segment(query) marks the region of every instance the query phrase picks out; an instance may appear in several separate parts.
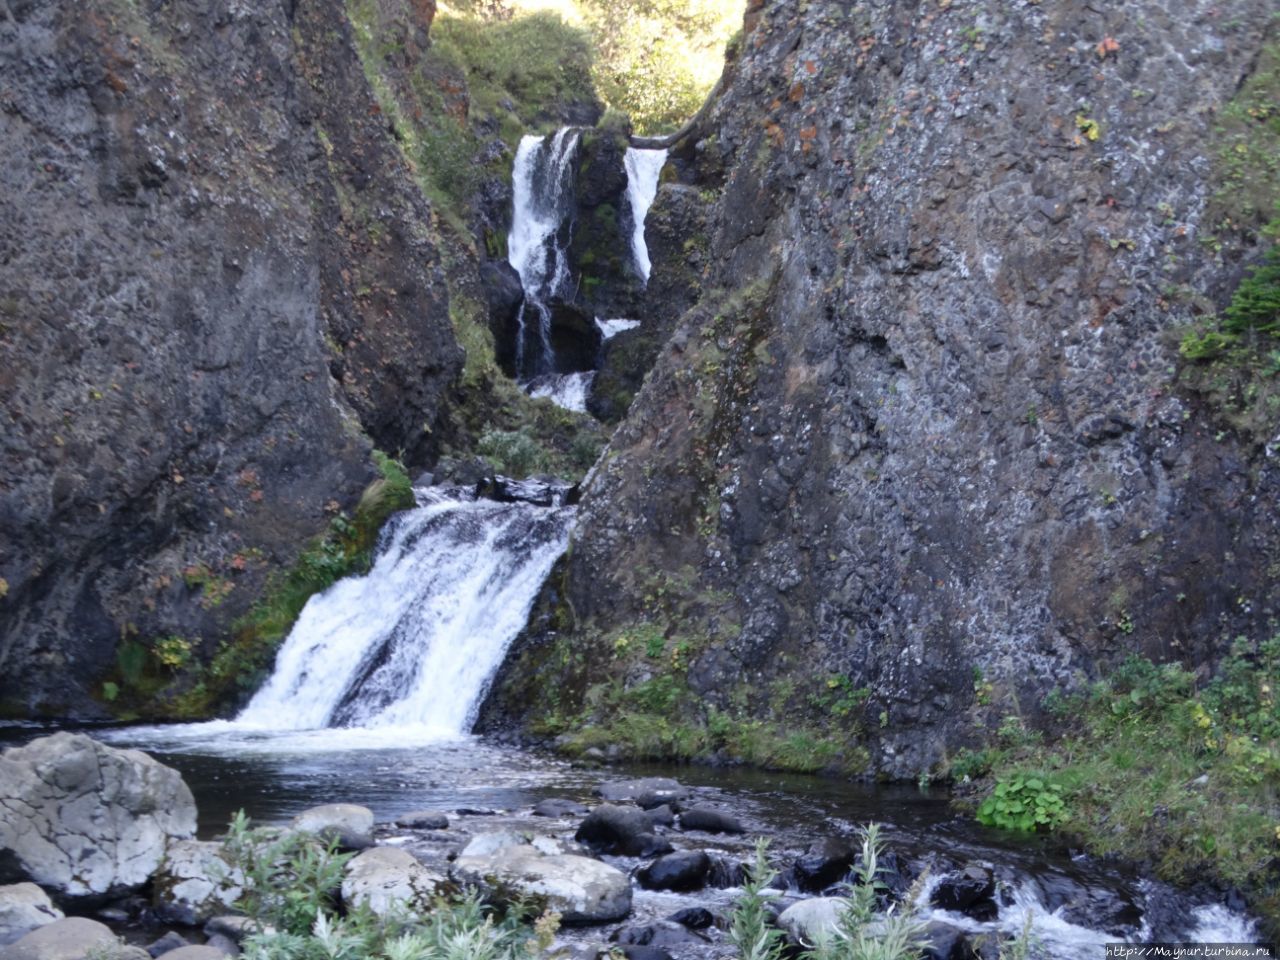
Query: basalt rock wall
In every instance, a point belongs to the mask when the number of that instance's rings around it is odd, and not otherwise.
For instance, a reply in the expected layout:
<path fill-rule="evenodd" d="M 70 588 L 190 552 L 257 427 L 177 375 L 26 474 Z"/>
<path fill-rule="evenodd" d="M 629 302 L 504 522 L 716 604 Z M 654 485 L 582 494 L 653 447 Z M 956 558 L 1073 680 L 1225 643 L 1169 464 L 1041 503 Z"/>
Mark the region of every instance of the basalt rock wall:
<path fill-rule="evenodd" d="M 445 391 L 461 366 L 431 216 L 363 74 L 342 4 L 326 0 L 74 3 L 9 0 L 0 12 L 0 351 L 0 699 L 4 712 L 91 715 L 121 639 L 179 636 L 198 653 L 218 640 L 260 592 L 268 571 L 284 565 L 341 510 L 351 510 L 375 471 L 368 456 L 373 445 L 421 463 L 432 456 Z M 433 2 L 405 6 L 406 43 L 425 47 Z"/>
<path fill-rule="evenodd" d="M 1046 693 L 1075 687 L 1133 653 L 1210 668 L 1236 634 L 1262 637 L 1276 611 L 1277 471 L 1263 441 L 1236 434 L 1179 382 L 1178 331 L 1200 312 L 1224 304 L 1254 248 L 1247 232 L 1219 235 L 1209 213 L 1216 189 L 1215 122 L 1277 32 L 1271 5 L 1262 0 L 1087 3 L 787 0 L 753 4 L 725 92 L 695 137 L 704 178 L 689 187 L 720 192 L 710 210 L 700 302 L 677 325 L 586 489 L 555 627 L 573 646 L 529 640 L 501 677 L 489 709 L 509 716 L 597 709 L 604 684 L 628 688 L 669 670 L 700 707 L 760 714 L 844 683 L 867 692 L 855 712 L 825 722 L 863 727 L 876 771 L 905 777 L 933 767 L 1014 712 L 1035 723 Z M 667 634 L 660 659 L 635 660 L 625 630 L 647 622 Z"/>

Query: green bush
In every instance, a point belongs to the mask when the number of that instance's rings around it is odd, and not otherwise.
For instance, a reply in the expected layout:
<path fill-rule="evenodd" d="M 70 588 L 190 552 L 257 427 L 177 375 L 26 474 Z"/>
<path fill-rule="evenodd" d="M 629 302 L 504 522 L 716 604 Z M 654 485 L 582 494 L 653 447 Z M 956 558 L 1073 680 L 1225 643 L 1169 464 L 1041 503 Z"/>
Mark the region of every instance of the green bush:
<path fill-rule="evenodd" d="M 1020 831 L 1050 830 L 1065 819 L 1066 813 L 1062 787 L 1043 778 L 1032 776 L 1016 776 L 1010 780 L 998 782 L 992 794 L 978 807 L 977 819 L 985 825 Z"/>
<path fill-rule="evenodd" d="M 477 445 L 477 452 L 488 460 L 497 472 L 515 478 L 523 478 L 546 469 L 547 455 L 540 445 L 524 430 L 491 430 L 482 435 Z"/>
<path fill-rule="evenodd" d="M 1248 276 L 1240 284 L 1224 312 L 1223 327 L 1229 332 L 1240 334 L 1251 331 L 1270 336 L 1280 333 L 1280 246 L 1273 246 L 1261 263 L 1254 267 Z"/>

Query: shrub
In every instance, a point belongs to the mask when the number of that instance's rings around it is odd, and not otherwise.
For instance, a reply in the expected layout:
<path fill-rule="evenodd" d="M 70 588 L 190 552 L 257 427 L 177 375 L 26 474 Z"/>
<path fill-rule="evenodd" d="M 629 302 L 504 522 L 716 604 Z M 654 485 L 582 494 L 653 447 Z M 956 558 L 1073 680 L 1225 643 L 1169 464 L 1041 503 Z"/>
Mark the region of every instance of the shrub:
<path fill-rule="evenodd" d="M 536 441 L 523 430 L 487 430 L 477 443 L 477 451 L 488 460 L 497 471 L 515 478 L 522 478 L 544 469 L 547 461 L 546 453 Z"/>
<path fill-rule="evenodd" d="M 1041 777 L 1019 775 L 1010 780 L 998 782 L 992 794 L 978 807 L 977 819 L 985 825 L 1026 832 L 1051 829 L 1065 819 L 1066 813 L 1062 787 Z"/>

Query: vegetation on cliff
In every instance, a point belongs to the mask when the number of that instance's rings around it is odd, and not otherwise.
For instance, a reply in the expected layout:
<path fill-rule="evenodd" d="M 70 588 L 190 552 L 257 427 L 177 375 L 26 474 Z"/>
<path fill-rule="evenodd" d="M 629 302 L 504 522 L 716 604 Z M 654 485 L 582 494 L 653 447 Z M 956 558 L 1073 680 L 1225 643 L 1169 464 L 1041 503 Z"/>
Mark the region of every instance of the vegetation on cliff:
<path fill-rule="evenodd" d="M 953 760 L 950 773 L 962 781 L 973 779 L 990 791 L 976 808 L 979 819 L 991 825 L 1024 830 L 1049 830 L 1084 843 L 1091 852 L 1149 865 L 1162 879 L 1189 885 L 1208 876 L 1246 892 L 1263 914 L 1280 917 L 1280 879 L 1275 853 L 1280 842 L 1280 804 L 1275 789 L 1280 770 L 1280 636 L 1257 643 L 1239 637 L 1218 674 L 1210 682 L 1176 664 L 1157 665 L 1134 657 L 1108 678 L 1072 695 L 1052 695 L 1046 705 L 1065 732 L 1048 740 L 1026 728 L 1016 714 L 1005 719 L 993 745 L 977 751 L 964 751 Z M 961 782 L 960 794 L 975 799 L 973 787 Z"/>

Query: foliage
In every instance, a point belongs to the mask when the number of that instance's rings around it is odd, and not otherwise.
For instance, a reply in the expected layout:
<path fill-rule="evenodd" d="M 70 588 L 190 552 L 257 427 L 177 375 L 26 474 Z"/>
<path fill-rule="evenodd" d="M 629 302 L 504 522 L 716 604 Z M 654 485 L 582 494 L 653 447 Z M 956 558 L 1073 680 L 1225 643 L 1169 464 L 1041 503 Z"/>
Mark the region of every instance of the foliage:
<path fill-rule="evenodd" d="M 525 430 L 489 430 L 482 435 L 477 445 L 477 452 L 486 458 L 499 473 L 516 478 L 522 478 L 545 469 L 547 460 L 546 455 L 537 443 Z"/>
<path fill-rule="evenodd" d="M 1224 313 L 1222 324 L 1224 330 L 1231 333 L 1240 334 L 1251 331 L 1270 336 L 1280 335 L 1280 245 L 1274 245 L 1264 258 L 1239 285 Z"/>
<path fill-rule="evenodd" d="M 977 819 L 985 825 L 1026 832 L 1051 829 L 1065 819 L 1066 814 L 1061 785 L 1040 777 L 1018 775 L 1008 780 L 1002 780 L 997 783 L 992 794 L 978 808 Z"/>
<path fill-rule="evenodd" d="M 640 133 L 656 133 L 675 129 L 697 111 L 719 75 L 727 42 L 740 22 L 743 4 L 738 0 L 580 0 L 578 4 L 596 40 L 598 51 L 594 75 L 597 86 L 607 103 L 630 116 Z"/>
<path fill-rule="evenodd" d="M 741 893 L 736 900 L 728 933 L 729 940 L 736 947 L 740 960 L 781 960 L 784 942 L 782 932 L 771 924 L 768 903 L 765 892 L 778 875 L 767 860 L 768 840 L 759 837 L 756 844 L 753 863 L 748 866 Z"/>
<path fill-rule="evenodd" d="M 270 928 L 285 934 L 304 935 L 310 932 L 318 917 L 335 907 L 335 895 L 342 882 L 343 870 L 351 855 L 338 853 L 336 838 L 324 844 L 311 834 L 294 831 L 271 831 L 251 827 L 242 809 L 232 817 L 222 848 L 231 867 L 243 877 L 243 892 L 236 905 L 262 930 Z"/>
<path fill-rule="evenodd" d="M 1280 825 L 1280 710 L 1274 694 L 1280 681 L 1280 636 L 1258 643 L 1238 638 L 1211 682 L 1203 683 L 1179 666 L 1131 658 L 1079 698 L 1072 731 L 1053 744 L 1028 742 L 988 752 L 995 788 L 978 809 L 983 822 L 1016 828 L 1045 827 L 1079 838 L 1096 853 L 1152 862 L 1160 876 L 1176 883 L 1211 877 L 1262 896 L 1276 895 L 1265 888 Z"/>
<path fill-rule="evenodd" d="M 242 811 L 233 818 L 223 845 L 232 868 L 244 877 L 244 893 L 236 905 L 256 923 L 258 930 L 243 943 L 245 960 L 525 960 L 547 944 L 559 921 L 553 913 L 540 917 L 531 933 L 522 923 L 518 910 L 498 921 L 475 896 L 452 900 L 438 899 L 427 912 L 414 912 L 407 908 L 389 917 L 378 917 L 366 909 L 347 910 L 341 917 L 334 901 L 349 855 L 336 854 L 333 844 L 325 846 L 309 835 L 251 828 Z"/>
<path fill-rule="evenodd" d="M 1216 233 L 1205 235 L 1204 242 L 1219 250 L 1222 236 L 1233 234 L 1245 241 L 1260 241 L 1265 247 L 1261 260 L 1248 272 L 1219 316 L 1207 317 L 1185 332 L 1179 345 L 1180 354 L 1191 363 L 1181 374 L 1185 384 L 1203 395 L 1230 425 L 1263 443 L 1271 441 L 1280 418 L 1280 265 L 1280 246 L 1263 238 L 1280 236 L 1280 44 L 1272 43 L 1263 48 L 1253 72 L 1222 112 L 1214 131 L 1218 186 L 1206 212 L 1206 220 Z"/>

